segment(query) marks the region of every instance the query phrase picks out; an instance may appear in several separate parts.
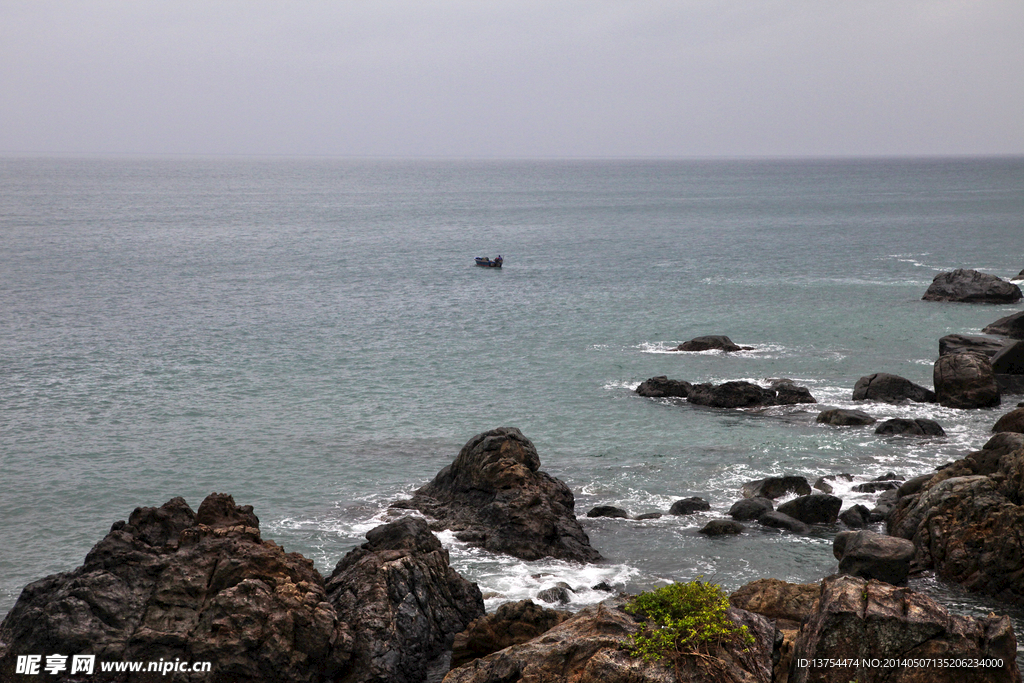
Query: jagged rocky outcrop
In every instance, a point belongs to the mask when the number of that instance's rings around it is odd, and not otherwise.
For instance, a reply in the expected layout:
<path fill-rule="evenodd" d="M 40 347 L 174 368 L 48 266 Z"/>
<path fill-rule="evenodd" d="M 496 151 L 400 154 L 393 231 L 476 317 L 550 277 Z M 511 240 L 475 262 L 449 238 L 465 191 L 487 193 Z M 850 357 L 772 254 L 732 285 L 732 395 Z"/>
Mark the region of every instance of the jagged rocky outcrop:
<path fill-rule="evenodd" d="M 939 339 L 939 356 L 968 351 L 981 353 L 991 358 L 1006 346 L 1007 341 L 983 337 L 954 334 L 945 336 Z"/>
<path fill-rule="evenodd" d="M 532 600 L 527 599 L 518 602 L 502 604 L 492 613 L 477 618 L 462 632 L 455 636 L 451 661 L 451 668 L 457 668 L 469 662 L 514 645 L 526 642 L 544 633 L 572 616 L 569 612 L 561 611 L 536 605 Z"/>
<path fill-rule="evenodd" d="M 816 419 L 817 423 L 827 424 L 835 426 L 863 426 L 873 424 L 878 420 L 864 411 L 845 409 L 831 409 L 819 413 Z"/>
<path fill-rule="evenodd" d="M 534 445 L 517 428 L 503 427 L 476 435 L 466 443 L 452 464 L 442 469 L 431 482 L 417 490 L 411 499 L 395 502 L 392 507 L 415 509 L 433 518 L 431 529 L 453 529 L 459 539 L 490 551 L 530 560 L 547 557 L 580 562 L 594 562 L 601 558 L 577 520 L 574 511 L 574 496 L 565 483 L 539 470 L 540 460 Z"/>
<path fill-rule="evenodd" d="M 917 492 L 900 497 L 886 519 L 889 533 L 912 541 L 917 549 L 917 560 L 923 568 L 932 568 L 943 578 L 960 584 L 971 590 L 989 594 L 1006 601 L 1024 605 L 1024 543 L 1019 530 L 1024 527 L 1024 435 L 1013 433 L 998 433 L 980 451 L 973 453 L 938 472 Z"/>
<path fill-rule="evenodd" d="M 717 385 L 706 383 L 693 385 L 687 398 L 688 402 L 698 405 L 723 408 L 757 407 L 816 402 L 805 387 L 797 387 L 789 383 L 783 383 L 781 392 L 774 389 L 767 388 L 745 381 L 732 381 Z"/>
<path fill-rule="evenodd" d="M 1001 401 L 1001 394 L 989 359 L 982 354 L 970 352 L 939 356 L 934 365 L 933 377 L 936 397 L 941 406 L 966 409 L 998 406 Z"/>
<path fill-rule="evenodd" d="M 356 633 L 337 614 L 327 595 L 323 580 L 309 559 L 261 539 L 257 519 L 250 506 L 236 506 L 230 495 L 211 494 L 194 513 L 182 498 L 175 498 L 158 508 L 137 508 L 126 521 L 116 522 L 107 536 L 91 549 L 81 567 L 28 584 L 0 628 L 0 681 L 14 680 L 14 655 L 28 653 L 95 654 L 100 661 L 132 661 L 183 660 L 212 662 L 216 670 L 205 675 L 205 681 L 318 682 L 341 681 L 353 658 Z M 160 680 L 186 681 L 185 674 L 171 674 Z"/>
<path fill-rule="evenodd" d="M 984 303 L 1003 304 L 1014 303 L 1022 299 L 1022 293 L 1019 287 L 996 276 L 969 269 L 958 269 L 953 271 L 936 275 L 922 299 L 928 301 L 946 301 L 972 303 Z"/>
<path fill-rule="evenodd" d="M 765 617 L 731 607 L 728 614 L 735 623 L 747 626 L 756 641 L 744 650 L 741 646 L 727 646 L 716 653 L 721 661 L 721 668 L 716 668 L 712 677 L 694 661 L 685 661 L 677 676 L 667 665 L 632 658 L 622 647 L 623 642 L 641 628 L 641 624 L 623 610 L 624 599 L 612 599 L 587 608 L 533 640 L 504 649 L 453 670 L 444 678 L 444 683 L 509 683 L 513 681 L 529 681 L 539 683 L 665 683 L 714 681 L 724 683 L 770 683 L 775 629 Z"/>
<path fill-rule="evenodd" d="M 852 400 L 869 400 L 896 404 L 904 401 L 921 402 L 936 402 L 936 393 L 901 377 L 887 373 L 875 373 L 861 378 L 854 385 Z"/>
<path fill-rule="evenodd" d="M 823 580 L 817 606 L 801 627 L 796 639 L 788 681 L 792 683 L 898 683 L 963 683 L 967 671 L 973 683 L 1015 683 L 1021 680 L 1016 663 L 1016 642 L 1009 616 L 967 617 L 950 615 L 945 608 L 922 594 L 882 582 L 847 576 L 833 576 Z M 998 660 L 1001 666 L 960 668 L 936 665 L 929 660 L 971 659 Z M 821 659 L 848 662 L 847 666 L 801 666 L 801 662 L 812 662 Z M 911 663 L 905 660 L 926 660 Z"/>
<path fill-rule="evenodd" d="M 751 350 L 753 347 L 742 347 L 734 343 L 728 336 L 720 335 L 708 335 L 694 338 L 677 346 L 675 351 L 698 352 L 713 350 L 717 350 L 725 352 L 733 352 L 743 350 Z"/>
<path fill-rule="evenodd" d="M 903 418 L 892 418 L 881 423 L 875 430 L 875 434 L 882 435 L 896 435 L 929 437 L 946 435 L 941 426 L 936 421 L 924 418 L 907 419 Z"/>
<path fill-rule="evenodd" d="M 689 394 L 692 386 L 691 383 L 684 380 L 672 380 L 663 375 L 650 378 L 641 383 L 635 391 L 640 396 L 657 398 L 668 397 L 673 397 L 686 398 Z"/>
<path fill-rule="evenodd" d="M 1024 339 L 1024 311 L 998 319 L 982 329 L 982 333 L 1000 336 L 1008 337 L 1012 339 Z"/>
<path fill-rule="evenodd" d="M 346 624 L 353 634 L 353 656 L 346 673 L 338 683 L 418 683 L 443 674 L 448 668 L 454 636 L 484 614 L 483 598 L 477 585 L 462 578 L 449 564 L 449 555 L 423 519 L 406 517 L 367 531 L 367 543 L 349 552 L 338 564 L 326 583 L 328 601 L 334 606 L 340 622 Z"/>

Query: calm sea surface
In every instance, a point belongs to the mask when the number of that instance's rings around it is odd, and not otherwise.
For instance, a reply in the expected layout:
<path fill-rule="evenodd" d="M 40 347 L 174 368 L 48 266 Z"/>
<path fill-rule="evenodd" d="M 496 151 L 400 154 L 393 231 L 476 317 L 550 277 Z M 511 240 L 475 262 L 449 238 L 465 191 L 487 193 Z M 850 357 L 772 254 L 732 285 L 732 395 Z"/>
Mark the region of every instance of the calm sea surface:
<path fill-rule="evenodd" d="M 667 509 L 675 499 L 698 495 L 712 502 L 712 514 L 644 521 L 582 519 L 606 563 L 592 566 L 514 560 L 471 549 L 442 533 L 456 568 L 490 594 L 488 606 L 530 596 L 560 580 L 581 588 L 605 581 L 630 591 L 704 574 L 732 589 L 758 576 L 809 582 L 836 571 L 829 528 L 803 536 L 752 527 L 738 538 L 704 539 L 696 529 L 728 509 L 743 482 L 771 475 L 852 473 L 859 482 L 891 471 L 911 477 L 982 446 L 994 421 L 1023 398 L 1006 396 L 1000 409 L 963 411 L 927 405 L 858 405 L 879 417 L 930 417 L 944 425 L 946 439 L 877 438 L 871 429 L 837 429 L 814 424 L 822 406 L 852 407 L 851 388 L 860 376 L 884 370 L 929 386 L 939 336 L 978 332 L 986 324 L 1023 307 L 927 303 L 919 300 L 936 272 L 967 266 L 1009 278 L 1024 268 L 1024 159 L 492 162 L 199 159 L 0 159 L 0 616 L 29 581 L 79 566 L 90 547 L 137 506 L 156 506 L 182 495 L 194 509 L 213 490 L 254 506 L 266 538 L 313 558 L 324 573 L 387 516 L 386 505 L 432 478 L 473 434 L 498 426 L 518 426 L 538 447 L 544 469 L 571 485 L 581 518 L 594 504 L 617 504 L 634 514 Z M 695 382 L 788 377 L 808 386 L 821 405 L 777 408 L 760 413 L 707 409 L 634 395 L 639 381 L 662 374 Z M 677 343 L 703 334 L 724 334 L 754 350 L 734 354 L 669 352 Z M 924 578 L 914 583 L 964 613 L 1008 609 Z M 502 270 L 474 268 L 473 256 L 505 256 Z M 846 506 L 873 501 L 844 484 L 837 489 Z M 603 594 L 581 589 L 572 607 L 600 600 Z"/>

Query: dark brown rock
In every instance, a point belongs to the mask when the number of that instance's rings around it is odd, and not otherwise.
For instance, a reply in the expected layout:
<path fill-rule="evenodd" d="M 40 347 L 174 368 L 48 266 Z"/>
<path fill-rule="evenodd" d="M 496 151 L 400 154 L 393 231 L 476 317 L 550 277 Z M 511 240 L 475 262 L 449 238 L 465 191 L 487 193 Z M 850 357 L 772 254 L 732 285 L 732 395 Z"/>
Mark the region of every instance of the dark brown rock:
<path fill-rule="evenodd" d="M 624 509 L 609 505 L 604 505 L 600 506 L 597 506 L 588 511 L 587 517 L 592 518 L 600 517 L 623 518 L 628 518 L 629 516 L 628 512 Z"/>
<path fill-rule="evenodd" d="M 922 402 L 936 402 L 935 393 L 902 377 L 886 373 L 875 373 L 861 378 L 855 383 L 852 400 L 869 400 L 897 404 L 905 401 Z"/>
<path fill-rule="evenodd" d="M 803 625 L 796 640 L 791 683 L 925 683 L 1015 683 L 1021 680 L 1016 663 L 1016 642 L 1009 617 L 973 617 L 951 616 L 945 608 L 924 595 L 885 583 L 848 576 L 834 576 L 823 580 L 818 607 Z M 904 665 L 902 660 L 930 660 L 987 659 L 1002 660 L 999 667 L 958 668 L 929 665 Z M 849 666 L 800 666 L 801 661 L 824 660 L 850 662 Z M 895 661 L 896 665 L 885 666 L 886 660 Z"/>
<path fill-rule="evenodd" d="M 836 426 L 860 426 L 874 424 L 877 420 L 865 412 L 857 410 L 843 409 L 831 409 L 821 412 L 817 417 L 816 422 Z"/>
<path fill-rule="evenodd" d="M 175 498 L 159 508 L 137 508 L 126 522 L 115 523 L 110 533 L 89 552 L 82 567 L 28 584 L 0 628 L 0 681 L 14 680 L 14 655 L 27 653 L 94 654 L 102 661 L 212 661 L 214 668 L 210 681 L 323 682 L 341 680 L 354 656 L 355 633 L 336 613 L 326 594 L 323 579 L 309 560 L 262 539 L 251 506 L 236 506 L 229 495 L 211 494 L 194 514 L 182 498 Z M 183 681 L 181 676 L 172 675 L 160 680 Z"/>
<path fill-rule="evenodd" d="M 464 446 L 453 463 L 440 471 L 433 481 L 417 490 L 412 499 L 395 503 L 399 507 L 416 509 L 437 520 L 430 525 L 434 530 L 449 529 L 459 532 L 459 538 L 488 550 L 530 560 L 546 557 L 582 562 L 593 562 L 601 559 L 574 515 L 574 495 L 564 483 L 539 470 L 540 460 L 534 445 L 516 428 L 499 428 L 475 436 Z"/>
<path fill-rule="evenodd" d="M 570 613 L 536 605 L 533 601 L 528 599 L 513 603 L 507 603 L 498 607 L 495 612 L 478 618 L 469 625 L 466 630 L 455 636 L 451 661 L 451 668 L 456 668 L 474 660 L 514 645 L 526 642 L 542 634 L 571 617 Z"/>
<path fill-rule="evenodd" d="M 972 336 L 955 334 L 942 337 L 939 341 L 939 356 L 968 351 L 981 353 L 991 358 L 993 356 L 1006 346 L 1007 341 L 988 337 Z"/>
<path fill-rule="evenodd" d="M 723 408 L 757 407 L 775 405 L 777 393 L 773 390 L 764 388 L 752 383 L 743 381 L 733 381 L 717 385 L 708 383 L 693 385 L 686 400 L 692 404 Z"/>
<path fill-rule="evenodd" d="M 761 515 L 757 520 L 759 524 L 773 528 L 788 530 L 796 533 L 805 534 L 810 531 L 810 527 L 805 523 L 779 511 L 770 511 Z"/>
<path fill-rule="evenodd" d="M 882 423 L 875 429 L 875 434 L 884 435 L 895 435 L 929 437 L 944 436 L 946 435 L 943 429 L 936 421 L 924 418 L 907 419 L 899 418 L 893 418 Z"/>
<path fill-rule="evenodd" d="M 745 483 L 741 490 L 744 498 L 752 498 L 763 497 L 771 500 L 792 493 L 799 495 L 809 495 L 812 491 L 811 487 L 806 478 L 801 476 L 785 476 L 783 477 L 772 477 Z"/>
<path fill-rule="evenodd" d="M 834 539 L 833 554 L 839 562 L 839 571 L 844 574 L 882 581 L 895 585 L 905 585 L 915 553 L 914 544 L 906 539 L 878 534 L 869 530 L 840 532 Z"/>
<path fill-rule="evenodd" d="M 941 273 L 935 277 L 922 299 L 928 301 L 947 301 L 969 303 L 985 303 L 1000 304 L 1015 303 L 1023 298 L 1020 288 L 996 276 L 969 269 L 958 269 L 947 273 Z"/>
<path fill-rule="evenodd" d="M 745 349 L 737 345 L 728 337 L 723 335 L 710 335 L 695 338 L 679 345 L 676 349 L 677 351 L 698 352 L 713 350 L 719 350 L 725 352 L 733 352 Z"/>
<path fill-rule="evenodd" d="M 776 511 L 790 516 L 806 524 L 832 524 L 836 522 L 842 505 L 842 500 L 838 497 L 822 493 L 816 493 L 798 497 L 779 506 Z"/>
<path fill-rule="evenodd" d="M 801 584 L 794 584 L 775 579 L 768 578 L 756 580 L 743 586 L 730 595 L 730 604 L 738 608 L 757 613 L 772 619 L 787 622 L 798 627 L 800 623 L 808 619 L 817 609 L 821 591 L 821 585 L 817 583 Z"/>
<path fill-rule="evenodd" d="M 998 319 L 984 328 L 983 327 L 982 333 L 1008 337 L 1012 339 L 1024 339 L 1024 311 Z"/>
<path fill-rule="evenodd" d="M 712 520 L 699 530 L 699 532 L 708 536 L 735 535 L 742 533 L 744 526 L 738 522 L 731 520 L 720 519 L 716 520 Z"/>
<path fill-rule="evenodd" d="M 710 504 L 704 499 L 697 497 L 692 497 L 675 501 L 670 508 L 669 513 L 670 514 L 679 516 L 693 514 L 698 512 L 710 510 Z"/>
<path fill-rule="evenodd" d="M 999 418 L 993 427 L 992 432 L 1005 432 L 1024 433 L 1024 408 L 1017 408 Z"/>
<path fill-rule="evenodd" d="M 1000 374 L 995 374 L 996 382 L 1001 394 L 1008 395 L 1019 396 L 1024 395 L 1024 375 L 1018 374 Z"/>
<path fill-rule="evenodd" d="M 981 354 L 968 352 L 942 356 L 935 362 L 933 376 L 937 402 L 946 407 L 970 409 L 996 406 L 1000 404 L 1000 393 L 989 359 Z"/>
<path fill-rule="evenodd" d="M 1024 341 L 1016 341 L 1008 344 L 1003 348 L 991 357 L 990 361 L 992 366 L 993 372 L 997 374 L 1024 375 Z"/>
<path fill-rule="evenodd" d="M 695 683 L 711 680 L 705 670 L 694 661 L 685 661 L 678 674 L 663 664 L 632 658 L 622 647 L 622 643 L 641 628 L 641 624 L 622 609 L 624 600 L 612 599 L 587 608 L 533 640 L 507 648 L 453 670 L 444 678 L 444 683 L 509 683 L 513 681 L 529 681 L 539 683 Z M 727 646 L 715 652 L 721 663 L 714 671 L 714 681 L 722 683 L 771 683 L 772 661 L 775 629 L 767 619 L 747 611 L 730 608 L 729 617 L 737 624 L 747 626 L 756 642 L 745 650 L 737 646 Z"/>
<path fill-rule="evenodd" d="M 727 513 L 734 519 L 740 521 L 748 521 L 756 519 L 766 512 L 772 511 L 775 507 L 770 499 L 763 497 L 757 497 L 753 498 L 745 498 L 735 502 Z"/>
<path fill-rule="evenodd" d="M 867 482 L 853 486 L 852 490 L 856 492 L 869 493 L 875 493 L 880 491 L 897 490 L 902 482 L 896 481 L 873 481 L 871 482 Z"/>
<path fill-rule="evenodd" d="M 847 527 L 854 528 L 863 528 L 870 522 L 870 511 L 865 505 L 857 504 L 840 513 L 839 518 Z"/>
<path fill-rule="evenodd" d="M 779 405 L 788 405 L 818 403 L 812 395 L 807 387 L 797 385 L 791 380 L 782 379 L 771 381 L 770 388 L 776 392 L 776 403 Z"/>
<path fill-rule="evenodd" d="M 689 395 L 692 384 L 683 380 L 673 380 L 666 377 L 668 376 L 658 376 L 647 379 L 637 387 L 636 392 L 639 396 L 660 398 L 661 397 L 676 397 L 685 398 Z"/>

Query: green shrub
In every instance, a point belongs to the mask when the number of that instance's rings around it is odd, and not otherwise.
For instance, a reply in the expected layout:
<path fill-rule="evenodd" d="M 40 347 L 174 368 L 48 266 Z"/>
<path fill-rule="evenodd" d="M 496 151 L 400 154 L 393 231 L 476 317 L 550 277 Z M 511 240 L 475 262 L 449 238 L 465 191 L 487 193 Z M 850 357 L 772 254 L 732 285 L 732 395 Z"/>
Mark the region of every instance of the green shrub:
<path fill-rule="evenodd" d="M 648 661 L 659 661 L 672 664 L 678 675 L 680 664 L 688 658 L 695 659 L 699 666 L 723 664 L 714 654 L 721 645 L 730 644 L 752 645 L 755 641 L 745 626 L 736 626 L 725 613 L 729 606 L 727 595 L 718 585 L 703 581 L 699 579 L 687 583 L 675 583 L 638 595 L 626 604 L 625 610 L 645 622 L 643 629 L 629 638 L 625 645 L 631 656 Z"/>

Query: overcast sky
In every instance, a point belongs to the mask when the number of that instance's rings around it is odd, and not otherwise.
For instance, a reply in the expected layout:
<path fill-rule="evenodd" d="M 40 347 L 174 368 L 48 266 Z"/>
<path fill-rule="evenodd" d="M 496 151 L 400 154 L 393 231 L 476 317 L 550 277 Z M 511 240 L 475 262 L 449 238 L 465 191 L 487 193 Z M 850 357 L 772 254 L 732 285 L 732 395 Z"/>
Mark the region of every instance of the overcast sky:
<path fill-rule="evenodd" d="M 683 157 L 702 156 L 1024 154 L 1024 0 L 280 0 L 174 0 L 88 1 L 0 0 L 0 153 L 203 154 L 508 157 Z"/>

